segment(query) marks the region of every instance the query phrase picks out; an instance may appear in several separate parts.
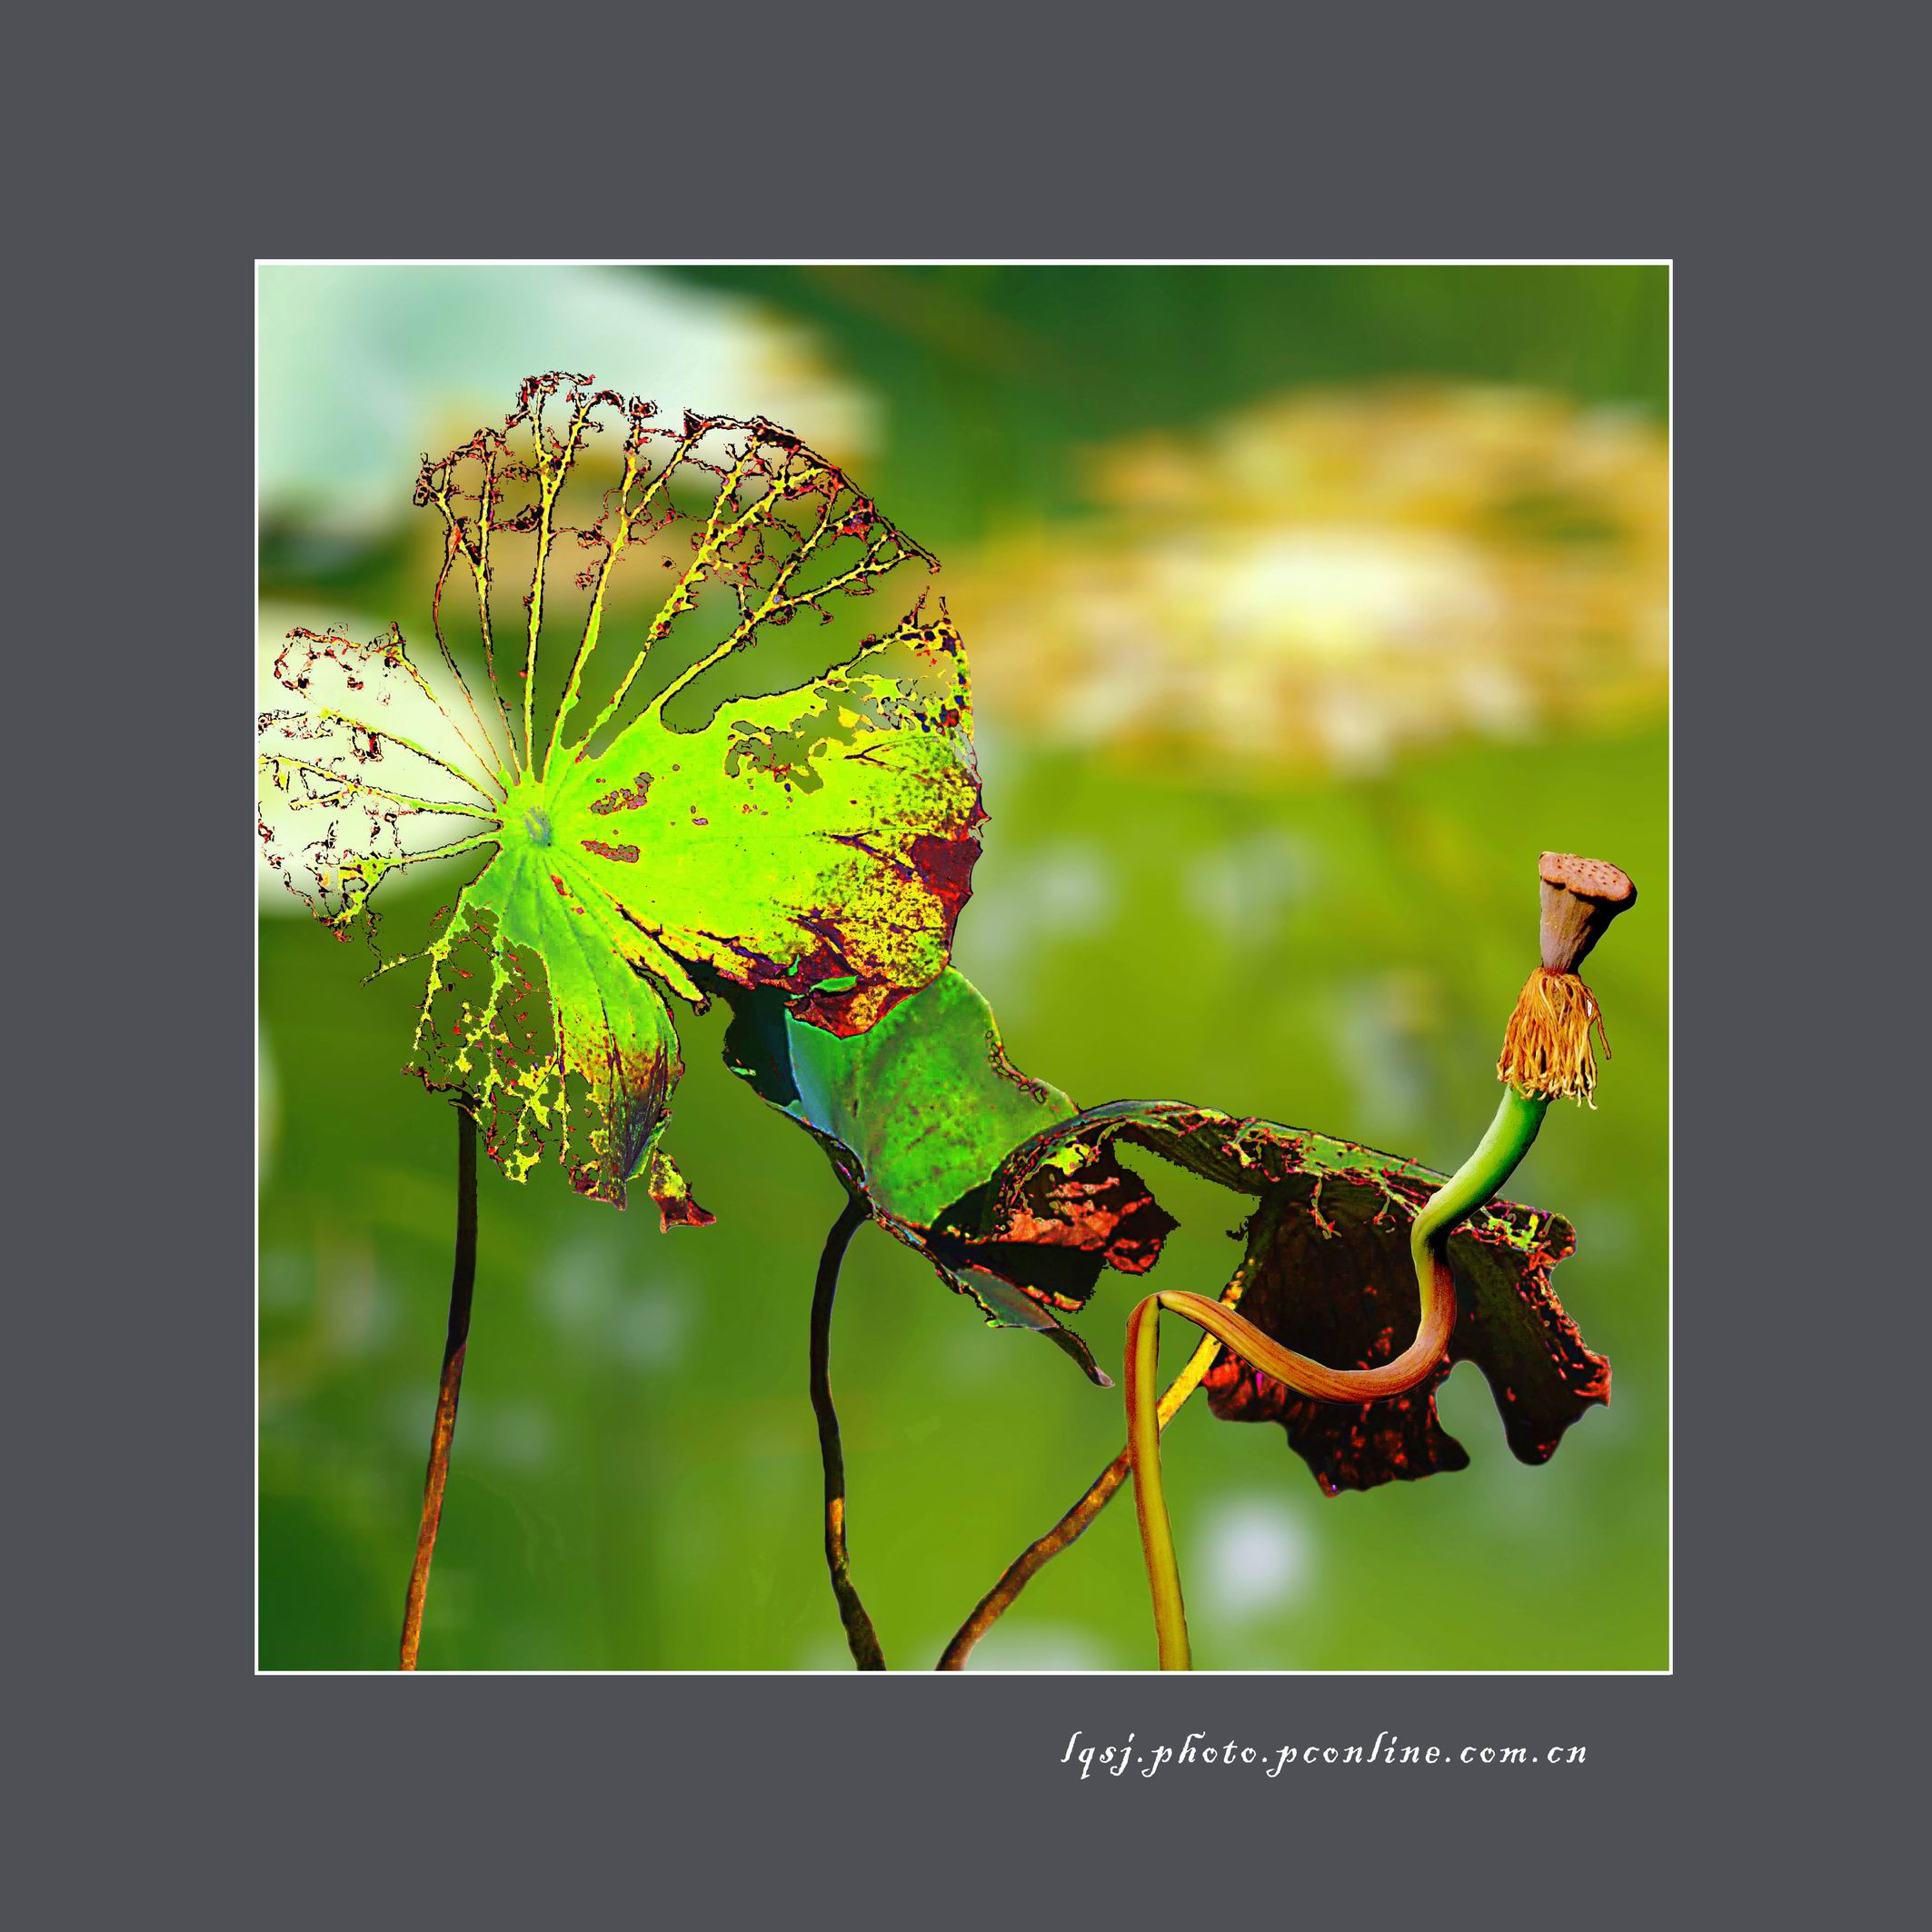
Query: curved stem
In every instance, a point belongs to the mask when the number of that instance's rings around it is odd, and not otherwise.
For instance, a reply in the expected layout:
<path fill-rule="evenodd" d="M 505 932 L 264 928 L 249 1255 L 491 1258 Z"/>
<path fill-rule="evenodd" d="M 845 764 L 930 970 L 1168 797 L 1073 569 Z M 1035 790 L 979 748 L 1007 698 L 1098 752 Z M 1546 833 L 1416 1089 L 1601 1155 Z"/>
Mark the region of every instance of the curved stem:
<path fill-rule="evenodd" d="M 400 1650 L 400 1668 L 416 1669 L 427 1584 L 443 1506 L 470 1323 L 476 1260 L 476 1128 L 467 1106 L 458 1103 L 458 1200 L 456 1238 L 447 1330 L 423 1494 L 417 1545 L 408 1588 Z"/>
<path fill-rule="evenodd" d="M 1041 1567 L 1078 1539 L 1121 1488 L 1130 1471 L 1130 1455 L 1124 1447 L 1052 1529 L 1026 1548 L 980 1601 L 947 1646 L 936 1668 L 942 1670 L 963 1670 L 972 1649 Z M 1159 1426 L 1163 1429 L 1200 1387 L 1220 1348 L 1211 1335 L 1201 1341 L 1187 1364 L 1160 1398 L 1157 1409 Z M 1245 1260 L 1221 1295 L 1221 1305 L 1231 1308 L 1238 1304 L 1248 1276 Z"/>
<path fill-rule="evenodd" d="M 824 1555 L 851 1657 L 861 1670 L 883 1670 L 887 1668 L 874 1627 L 851 1578 L 845 1532 L 845 1477 L 840 1430 L 829 1379 L 830 1330 L 840 1271 L 852 1232 L 869 1218 L 863 1200 L 853 1196 L 828 1233 L 819 1267 L 811 1317 L 811 1398 L 817 1420 L 824 1483 Z"/>
<path fill-rule="evenodd" d="M 1190 1668 L 1190 1659 L 1183 1597 L 1161 1479 L 1158 1422 L 1150 1399 L 1158 1368 L 1159 1314 L 1165 1298 L 1158 1293 L 1138 1303 L 1129 1316 L 1126 1335 L 1126 1397 L 1129 1454 L 1134 1479 L 1135 1499 L 1156 1624 L 1160 1668 L 1164 1670 Z"/>
<path fill-rule="evenodd" d="M 1125 1397 L 1129 1429 L 1129 1454 L 1163 1670 L 1190 1668 L 1184 1606 L 1160 1471 L 1159 1416 L 1154 1398 L 1160 1313 L 1165 1309 L 1192 1321 L 1251 1366 L 1302 1394 L 1330 1401 L 1367 1401 L 1400 1394 L 1428 1378 L 1445 1354 L 1455 1318 L 1455 1296 L 1445 1250 L 1452 1228 L 1502 1187 L 1531 1145 L 1549 1104 L 1547 1097 L 1526 1095 L 1507 1085 L 1496 1115 L 1475 1152 L 1426 1202 L 1410 1230 L 1420 1304 L 1417 1336 L 1399 1357 L 1374 1369 L 1338 1371 L 1281 1346 L 1234 1310 L 1194 1294 L 1170 1290 L 1147 1297 L 1131 1310 L 1127 1328 Z"/>

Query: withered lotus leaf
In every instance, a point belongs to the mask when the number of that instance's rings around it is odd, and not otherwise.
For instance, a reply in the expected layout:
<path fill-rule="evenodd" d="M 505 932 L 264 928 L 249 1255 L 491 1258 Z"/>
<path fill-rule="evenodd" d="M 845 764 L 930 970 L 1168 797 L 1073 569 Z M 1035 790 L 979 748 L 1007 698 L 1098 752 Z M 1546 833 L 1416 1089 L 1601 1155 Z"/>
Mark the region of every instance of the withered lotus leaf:
<path fill-rule="evenodd" d="M 1419 1163 L 1313 1132 L 1171 1101 L 1121 1101 L 1091 1110 L 1041 1134 L 1006 1160 L 988 1217 L 993 1227 L 1028 1224 L 1095 1162 L 1117 1159 L 1119 1146 L 1137 1147 L 1257 1201 L 1243 1228 L 1240 1312 L 1277 1340 L 1335 1369 L 1368 1368 L 1394 1359 L 1414 1337 L 1420 1310 L 1409 1234 L 1419 1210 L 1445 1177 Z M 1447 1248 L 1458 1312 L 1446 1361 L 1426 1382 L 1400 1397 L 1358 1404 L 1314 1400 L 1251 1369 L 1223 1348 L 1204 1381 L 1212 1412 L 1230 1420 L 1278 1422 L 1329 1494 L 1467 1467 L 1469 1456 L 1439 1421 L 1434 1393 L 1458 1360 L 1474 1361 L 1487 1379 L 1512 1451 L 1526 1463 L 1547 1461 L 1573 1421 L 1609 1396 L 1609 1363 L 1589 1350 L 1549 1285 L 1552 1269 L 1575 1250 L 1574 1230 L 1562 1217 L 1496 1198 L 1451 1233 Z M 1144 1273 L 1160 1244 L 1146 1209 L 1130 1205 L 1100 1251 L 1114 1265 Z"/>

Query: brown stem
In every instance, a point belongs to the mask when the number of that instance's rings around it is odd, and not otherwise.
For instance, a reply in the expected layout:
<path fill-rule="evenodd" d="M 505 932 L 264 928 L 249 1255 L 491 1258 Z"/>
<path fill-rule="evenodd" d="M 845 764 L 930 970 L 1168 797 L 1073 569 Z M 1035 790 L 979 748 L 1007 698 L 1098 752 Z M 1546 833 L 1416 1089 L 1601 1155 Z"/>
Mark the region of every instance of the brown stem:
<path fill-rule="evenodd" d="M 981 1599 L 946 1648 L 936 1668 L 941 1670 L 963 1671 L 972 1648 L 1011 1605 L 1030 1580 L 1055 1555 L 1079 1539 L 1125 1481 L 1131 1465 L 1125 1449 L 1096 1478 L 1074 1506 L 1046 1533 L 1028 1547 L 1001 1575 L 993 1588 Z"/>
<path fill-rule="evenodd" d="M 972 1649 L 1043 1565 L 1080 1537 L 1124 1483 L 1132 1467 L 1129 1451 L 1124 1448 L 1053 1527 L 1022 1551 L 980 1602 L 949 1643 L 936 1668 L 941 1670 L 963 1670 Z M 1162 1396 L 1158 1408 L 1159 1425 L 1163 1429 L 1198 1389 L 1220 1346 L 1210 1337 L 1203 1340 Z M 1221 1304 L 1230 1309 L 1238 1306 L 1246 1282 L 1247 1266 L 1245 1260 L 1221 1295 Z"/>
<path fill-rule="evenodd" d="M 853 1231 L 869 1218 L 862 1200 L 852 1197 L 828 1234 L 818 1270 L 811 1318 L 811 1397 L 817 1421 L 824 1481 L 824 1552 L 830 1578 L 851 1652 L 860 1670 L 882 1670 L 888 1668 L 875 1629 L 851 1578 L 845 1531 L 845 1477 L 840 1430 L 829 1379 L 830 1335 L 832 1312 L 842 1259 Z"/>
<path fill-rule="evenodd" d="M 400 1668 L 415 1670 L 428 1579 L 442 1509 L 469 1331 L 476 1260 L 476 1132 L 474 1120 L 465 1104 L 456 1106 L 458 1124 L 458 1205 L 455 1251 L 446 1337 L 423 1502 L 418 1540 L 408 1588 L 400 1650 Z"/>

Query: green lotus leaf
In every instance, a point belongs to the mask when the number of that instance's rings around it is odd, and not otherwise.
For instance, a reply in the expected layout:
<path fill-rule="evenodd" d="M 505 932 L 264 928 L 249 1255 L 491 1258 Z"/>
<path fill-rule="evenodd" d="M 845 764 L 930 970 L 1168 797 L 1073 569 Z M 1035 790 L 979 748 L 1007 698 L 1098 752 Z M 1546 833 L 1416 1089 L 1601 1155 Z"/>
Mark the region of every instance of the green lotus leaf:
<path fill-rule="evenodd" d="M 1062 1201 L 1056 1222 L 1037 1217 L 1019 1236 L 1008 1228 L 997 1240 L 980 1240 L 971 1229 L 976 1207 L 1015 1148 L 1079 1112 L 1065 1092 L 1019 1071 L 1008 1059 L 991 1008 L 968 980 L 951 968 L 862 1034 L 842 1038 L 789 1011 L 773 997 L 737 998 L 726 1044 L 728 1062 L 767 1100 L 817 1136 L 847 1188 L 863 1199 L 874 1220 L 926 1258 L 948 1287 L 976 1302 L 989 1324 L 1038 1330 L 1072 1355 L 1094 1381 L 1106 1382 L 1086 1346 L 1059 1318 L 1084 1302 L 1105 1262 L 1092 1221 Z M 1110 1226 L 1130 1212 L 1170 1228 L 1138 1179 L 1103 1154 L 1090 1162 L 1085 1183 L 1094 1198 L 1116 1197 L 1104 1218 Z"/>
<path fill-rule="evenodd" d="M 951 968 L 866 1034 L 844 1040 L 788 1014 L 786 1031 L 799 1114 L 856 1154 L 875 1206 L 909 1224 L 931 1228 L 953 1202 L 991 1176 L 1009 1150 L 1043 1127 L 1073 1117 L 1079 1110 L 1061 1090 L 1022 1074 L 1007 1058 L 991 1007 L 965 977 Z"/>
<path fill-rule="evenodd" d="M 651 406 L 557 373 L 526 383 L 503 432 L 484 430 L 421 473 L 416 502 L 439 513 L 444 532 L 431 618 L 445 675 L 432 681 L 396 630 L 365 645 L 330 632 L 294 632 L 275 672 L 298 703 L 263 715 L 261 832 L 268 861 L 337 934 L 376 930 L 373 899 L 390 872 L 426 861 L 481 858 L 481 866 L 433 918 L 426 942 L 379 966 L 427 965 L 410 1071 L 477 1113 L 503 1170 L 522 1180 L 553 1140 L 579 1190 L 619 1205 L 642 1175 L 667 1226 L 708 1221 L 661 1141 L 682 1064 L 667 996 L 703 1008 L 707 986 L 767 990 L 831 1037 L 862 1032 L 943 971 L 979 848 L 980 802 L 964 650 L 948 616 L 920 603 L 830 670 L 779 692 L 718 692 L 717 668 L 802 616 L 831 623 L 834 599 L 871 594 L 884 575 L 910 561 L 937 567 L 826 459 L 769 423 L 687 415 L 679 429 L 657 424 Z M 448 634 L 470 603 L 462 641 L 482 662 L 481 702 Z M 633 648 L 605 667 L 598 650 L 622 608 Z M 622 428 L 622 448 L 601 472 L 587 453 L 612 418 Z M 654 561 L 670 581 L 639 603 L 632 581 Z M 565 539 L 589 561 L 567 576 L 553 563 Z"/>

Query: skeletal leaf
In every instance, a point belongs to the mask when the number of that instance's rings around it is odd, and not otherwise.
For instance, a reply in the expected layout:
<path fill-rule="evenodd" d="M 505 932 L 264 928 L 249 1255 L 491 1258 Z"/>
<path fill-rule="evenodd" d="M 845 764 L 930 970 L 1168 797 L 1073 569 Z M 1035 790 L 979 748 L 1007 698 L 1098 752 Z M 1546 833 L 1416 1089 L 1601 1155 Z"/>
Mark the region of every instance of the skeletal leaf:
<path fill-rule="evenodd" d="M 976 856 L 981 812 L 963 648 L 948 617 L 920 602 L 829 671 L 779 692 L 720 691 L 718 669 L 801 617 L 831 623 L 837 599 L 865 595 L 901 563 L 934 564 L 826 459 L 770 423 L 686 415 L 677 429 L 657 423 L 650 405 L 557 373 L 526 382 L 510 417 L 421 470 L 415 501 L 438 513 L 443 537 L 430 615 L 443 670 L 432 680 L 396 630 L 365 645 L 332 632 L 294 632 L 276 672 L 296 702 L 264 714 L 260 829 L 269 862 L 338 935 L 366 930 L 385 971 L 415 961 L 428 969 L 410 1069 L 480 1115 L 493 1159 L 521 1180 L 554 1140 L 579 1190 L 620 1204 L 642 1174 L 667 1226 L 708 1221 L 661 1141 L 681 1063 L 667 994 L 703 1007 L 706 987 L 768 988 L 833 1035 L 859 1033 L 943 971 Z M 473 854 L 474 873 L 434 919 L 425 943 L 392 957 L 376 941 L 373 898 L 393 871 Z M 594 440 L 614 423 L 622 447 L 599 466 Z M 456 644 L 482 664 L 481 693 L 461 669 Z M 627 643 L 608 664 L 598 650 L 622 628 Z"/>

